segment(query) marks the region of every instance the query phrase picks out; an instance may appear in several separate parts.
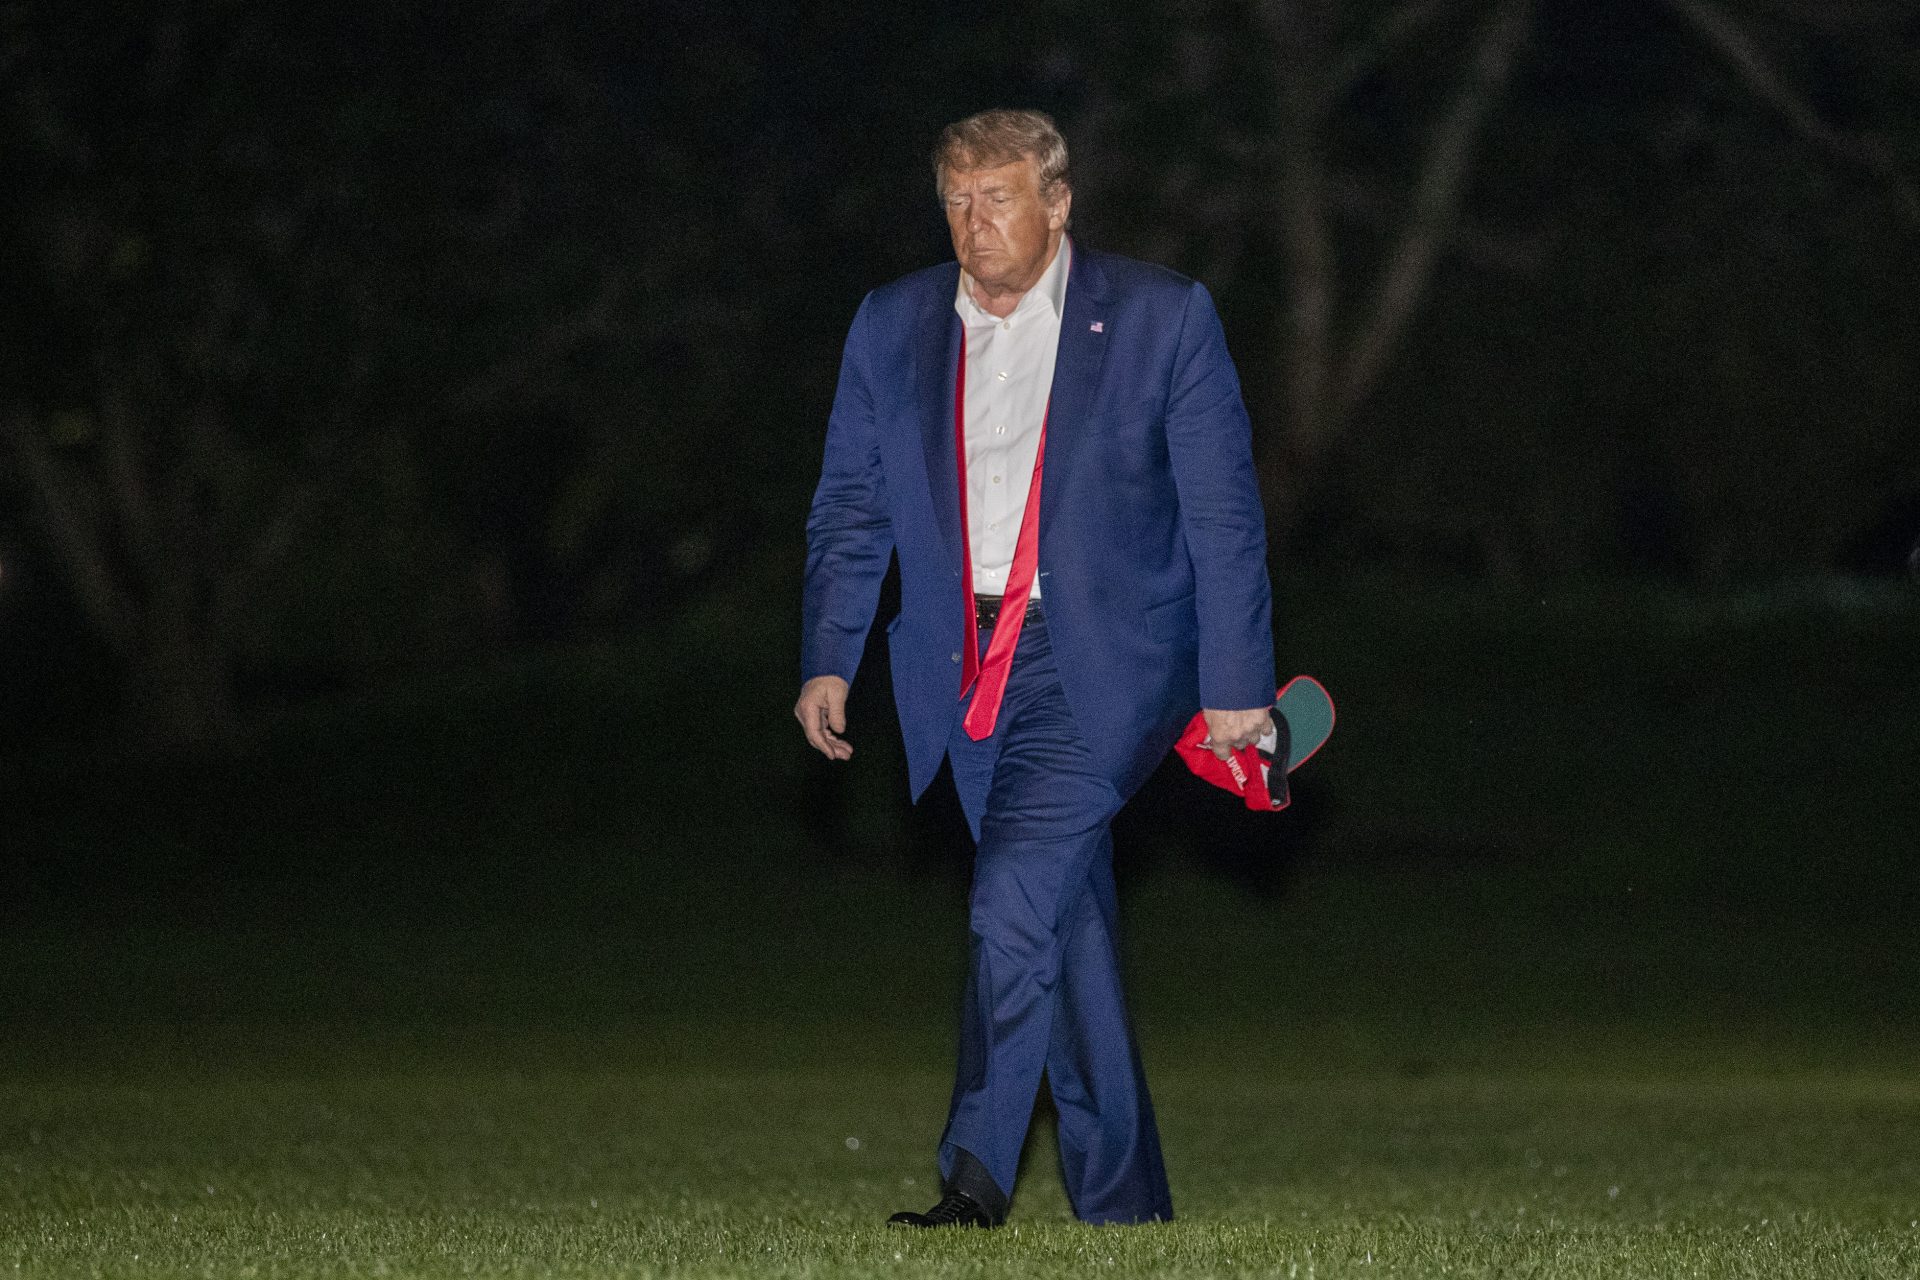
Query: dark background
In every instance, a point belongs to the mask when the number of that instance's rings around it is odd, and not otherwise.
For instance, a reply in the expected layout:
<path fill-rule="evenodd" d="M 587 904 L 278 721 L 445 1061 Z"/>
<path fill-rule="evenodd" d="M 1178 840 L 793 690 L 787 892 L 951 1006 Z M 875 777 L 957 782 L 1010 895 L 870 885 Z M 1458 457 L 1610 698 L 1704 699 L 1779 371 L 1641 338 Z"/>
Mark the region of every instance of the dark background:
<path fill-rule="evenodd" d="M 1550 1012 L 1569 990 L 1797 1018 L 1885 1012 L 1908 984 L 1920 603 L 1906 564 L 1920 527 L 1920 21 L 1904 3 L 1730 0 L 1035 4 L 1005 15 L 958 7 L 397 2 L 374 5 L 17 4 L 0 16 L 0 755 L 9 997 L 19 1018 L 56 1022 L 77 1006 L 169 1024 L 251 1015 L 532 1017 L 557 1006 L 775 1016 L 810 992 L 947 982 L 874 935 L 957 926 L 966 859 L 947 798 L 910 812 L 879 652 L 855 689 L 852 766 L 810 760 L 792 721 L 802 532 L 844 330 L 864 290 L 949 255 L 926 158 L 941 124 L 992 104 L 1050 110 L 1073 146 L 1077 238 L 1193 273 L 1217 295 L 1251 409 L 1271 525 L 1281 667 L 1327 680 L 1344 721 L 1287 815 L 1257 820 L 1166 770 L 1125 819 L 1123 855 L 1136 882 L 1216 885 L 1222 910 L 1379 920 L 1373 994 L 1470 973 Z M 1193 918 L 1148 915 L 1142 946 L 1185 944 Z M 1206 1010 L 1256 997 L 1215 983 Z"/>

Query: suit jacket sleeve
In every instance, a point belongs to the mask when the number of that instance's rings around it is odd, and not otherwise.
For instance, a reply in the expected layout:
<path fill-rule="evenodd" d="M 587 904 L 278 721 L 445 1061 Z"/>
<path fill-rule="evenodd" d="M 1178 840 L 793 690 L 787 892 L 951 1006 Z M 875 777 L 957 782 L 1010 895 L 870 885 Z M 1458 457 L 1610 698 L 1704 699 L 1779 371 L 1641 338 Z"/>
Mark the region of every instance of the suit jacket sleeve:
<path fill-rule="evenodd" d="M 821 475 L 806 524 L 808 547 L 803 598 L 802 680 L 829 673 L 853 682 L 894 545 L 877 434 L 873 375 L 872 300 L 870 295 L 856 314 L 846 342 L 834 403 L 830 414 Z"/>
<path fill-rule="evenodd" d="M 1270 586 L 1267 569 L 1265 520 L 1253 462 L 1250 424 L 1219 319 L 1206 288 L 1194 282 L 1187 299 L 1166 416 L 1169 457 L 1195 577 L 1199 691 L 1204 708 L 1249 709 L 1271 704 L 1275 689 Z"/>

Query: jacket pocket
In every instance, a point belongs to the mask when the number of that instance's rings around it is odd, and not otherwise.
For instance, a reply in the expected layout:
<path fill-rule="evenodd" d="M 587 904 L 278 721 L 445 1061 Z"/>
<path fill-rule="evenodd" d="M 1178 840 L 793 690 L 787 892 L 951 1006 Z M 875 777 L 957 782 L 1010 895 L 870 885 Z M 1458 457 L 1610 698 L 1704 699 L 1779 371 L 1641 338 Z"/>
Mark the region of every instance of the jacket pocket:
<path fill-rule="evenodd" d="M 1190 592 L 1184 596 L 1152 606 L 1146 610 L 1146 624 L 1149 637 L 1158 642 L 1171 642 L 1191 633 L 1195 620 L 1195 594 Z"/>

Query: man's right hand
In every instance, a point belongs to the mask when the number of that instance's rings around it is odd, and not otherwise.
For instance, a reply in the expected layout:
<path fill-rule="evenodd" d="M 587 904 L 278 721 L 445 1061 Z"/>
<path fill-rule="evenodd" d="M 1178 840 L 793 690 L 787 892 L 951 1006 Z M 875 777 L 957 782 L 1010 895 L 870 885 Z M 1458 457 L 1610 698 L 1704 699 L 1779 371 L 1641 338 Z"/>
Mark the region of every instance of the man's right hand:
<path fill-rule="evenodd" d="M 845 760 L 852 756 L 852 745 L 839 736 L 846 728 L 845 710 L 849 687 L 847 681 L 835 675 L 821 675 L 808 680 L 803 686 L 794 710 L 809 743 L 830 759 Z"/>

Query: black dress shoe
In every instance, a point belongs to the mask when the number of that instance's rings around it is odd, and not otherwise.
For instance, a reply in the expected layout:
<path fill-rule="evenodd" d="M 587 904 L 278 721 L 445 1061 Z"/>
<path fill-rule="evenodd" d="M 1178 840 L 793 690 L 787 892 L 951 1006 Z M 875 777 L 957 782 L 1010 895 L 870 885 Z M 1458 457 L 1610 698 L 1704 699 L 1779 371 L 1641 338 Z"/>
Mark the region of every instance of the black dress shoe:
<path fill-rule="evenodd" d="M 969 1196 L 957 1191 L 950 1191 L 925 1214 L 906 1211 L 895 1213 L 888 1220 L 888 1224 L 918 1228 L 939 1227 L 969 1227 L 990 1228 L 996 1225 L 985 1208 Z"/>

